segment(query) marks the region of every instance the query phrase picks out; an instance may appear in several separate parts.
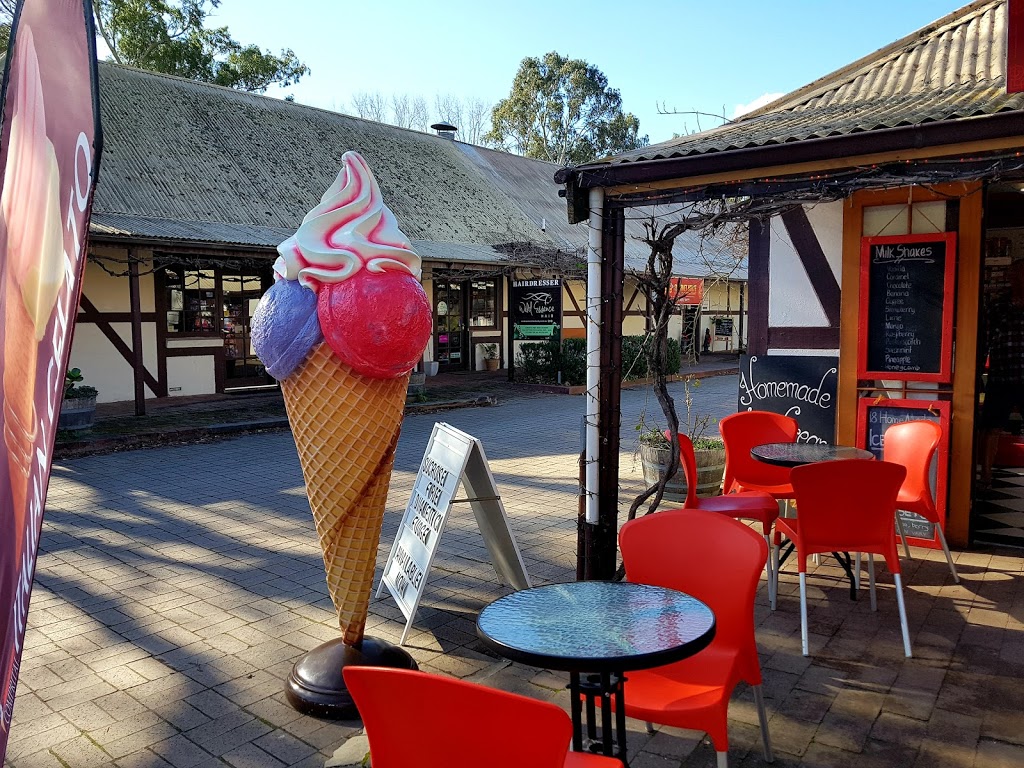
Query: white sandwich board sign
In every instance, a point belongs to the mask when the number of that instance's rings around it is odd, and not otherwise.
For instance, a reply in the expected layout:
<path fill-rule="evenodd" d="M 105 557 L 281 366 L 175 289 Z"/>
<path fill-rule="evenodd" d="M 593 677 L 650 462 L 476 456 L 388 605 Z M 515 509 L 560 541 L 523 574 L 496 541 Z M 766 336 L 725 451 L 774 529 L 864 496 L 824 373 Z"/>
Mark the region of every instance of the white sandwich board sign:
<path fill-rule="evenodd" d="M 380 596 L 386 586 L 395 599 L 407 621 L 399 644 L 404 644 L 425 588 L 429 571 L 453 504 L 468 503 L 471 507 L 499 579 L 518 590 L 531 587 L 520 552 L 511 531 L 505 511 L 481 443 L 478 439 L 447 424 L 439 422 L 435 424 L 420 466 L 412 492 L 376 594 Z M 454 498 L 461 482 L 467 494 L 465 498 Z"/>

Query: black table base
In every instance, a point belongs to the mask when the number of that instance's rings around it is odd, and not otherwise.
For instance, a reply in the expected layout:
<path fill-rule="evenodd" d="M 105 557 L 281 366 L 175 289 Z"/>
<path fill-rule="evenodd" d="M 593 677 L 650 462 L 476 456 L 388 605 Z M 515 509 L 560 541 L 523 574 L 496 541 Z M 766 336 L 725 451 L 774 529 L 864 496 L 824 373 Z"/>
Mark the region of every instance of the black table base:
<path fill-rule="evenodd" d="M 378 638 L 364 637 L 360 647 L 345 645 L 341 638 L 329 641 L 313 649 L 296 662 L 286 682 L 286 697 L 291 706 L 301 713 L 320 718 L 333 719 L 355 719 L 360 716 L 344 681 L 343 670 L 345 666 L 380 666 L 416 670 L 418 666 L 410 654 L 401 648 Z"/>
<path fill-rule="evenodd" d="M 573 751 L 588 751 L 618 758 L 624 765 L 628 765 L 626 743 L 626 720 L 624 698 L 625 677 L 616 673 L 584 674 L 570 672 L 571 713 L 573 725 Z M 600 740 L 597 729 L 597 699 L 601 700 Z M 583 735 L 583 714 L 584 706 L 586 711 L 586 740 Z M 613 715 L 615 720 L 614 735 L 612 724 Z M 614 697 L 614 708 L 611 702 Z"/>
<path fill-rule="evenodd" d="M 853 571 L 853 560 L 850 552 L 831 552 L 846 574 L 850 583 L 850 599 L 856 601 L 857 599 L 857 586 L 856 577 Z M 783 565 L 790 555 L 796 551 L 795 545 L 792 541 L 788 541 L 780 547 L 779 568 Z"/>

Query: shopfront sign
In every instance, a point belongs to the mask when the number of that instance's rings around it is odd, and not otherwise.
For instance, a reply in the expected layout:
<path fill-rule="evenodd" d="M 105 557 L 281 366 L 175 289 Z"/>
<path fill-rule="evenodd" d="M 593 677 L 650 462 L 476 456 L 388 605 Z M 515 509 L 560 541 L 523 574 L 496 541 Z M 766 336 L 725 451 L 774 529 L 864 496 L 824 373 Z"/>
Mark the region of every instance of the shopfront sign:
<path fill-rule="evenodd" d="M 956 254 L 956 233 L 862 238 L 860 297 L 860 325 L 858 329 L 858 379 L 911 380 L 949 383 L 951 379 L 952 363 L 953 297 Z"/>
<path fill-rule="evenodd" d="M 425 588 L 431 566 L 453 505 L 469 503 L 499 579 L 517 589 L 529 588 L 530 584 L 520 552 L 510 528 L 504 508 L 480 440 L 444 423 L 436 423 L 426 448 L 402 522 L 384 569 L 383 577 L 376 594 L 380 596 L 386 586 L 407 620 L 400 642 L 404 644 Z M 455 498 L 460 483 L 465 490 L 465 498 Z"/>
<path fill-rule="evenodd" d="M 534 279 L 512 281 L 510 296 L 511 319 L 514 340 L 540 340 L 560 337 L 562 309 L 562 282 L 556 279 Z"/>
<path fill-rule="evenodd" d="M 704 292 L 704 278 L 670 278 L 669 293 L 669 298 L 676 306 L 689 305 L 702 305 Z"/>
<path fill-rule="evenodd" d="M 77 314 L 93 190 L 97 174 L 101 141 L 96 84 L 96 55 L 91 2 L 24 0 L 15 9 L 3 79 L 3 122 L 0 134 L 0 191 L 0 287 L 3 309 L 3 339 L 0 348 L 2 417 L 5 461 L 0 461 L 0 745 L 0 763 L 6 753 L 53 449 L 74 320 Z"/>
<path fill-rule="evenodd" d="M 796 420 L 799 427 L 797 442 L 820 443 L 832 443 L 835 435 L 838 357 L 781 355 L 743 355 L 740 361 L 740 372 L 738 410 L 762 410 L 789 416 Z"/>

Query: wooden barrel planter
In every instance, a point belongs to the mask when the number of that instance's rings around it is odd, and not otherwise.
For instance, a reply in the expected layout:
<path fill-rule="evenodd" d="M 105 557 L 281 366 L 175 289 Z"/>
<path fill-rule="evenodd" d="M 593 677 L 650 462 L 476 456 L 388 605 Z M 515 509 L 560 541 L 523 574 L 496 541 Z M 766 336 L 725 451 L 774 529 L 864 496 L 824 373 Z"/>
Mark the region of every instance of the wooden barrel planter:
<path fill-rule="evenodd" d="M 695 453 L 697 465 L 697 496 L 702 497 L 720 495 L 725 465 L 725 451 L 723 447 L 716 449 L 697 449 Z M 644 479 L 649 487 L 657 483 L 665 473 L 672 448 L 640 444 L 641 463 Z M 685 501 L 687 493 L 687 486 L 681 466 L 666 485 L 662 500 L 681 503 Z"/>
<path fill-rule="evenodd" d="M 96 408 L 96 395 L 86 397 L 63 399 L 58 421 L 58 430 L 82 430 L 93 427 Z"/>

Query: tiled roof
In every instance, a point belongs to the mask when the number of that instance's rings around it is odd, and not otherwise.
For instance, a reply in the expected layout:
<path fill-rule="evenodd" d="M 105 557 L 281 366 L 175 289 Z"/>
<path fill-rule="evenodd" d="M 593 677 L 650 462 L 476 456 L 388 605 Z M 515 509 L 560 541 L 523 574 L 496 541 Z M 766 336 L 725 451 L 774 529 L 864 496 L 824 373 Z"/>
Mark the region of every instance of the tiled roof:
<path fill-rule="evenodd" d="M 994 114 L 1002 111 L 1024 110 L 1024 93 L 1006 94 L 1006 48 L 1007 0 L 979 0 L 888 46 L 731 123 L 703 132 L 681 137 L 586 165 L 614 164 L 672 158 L 780 144 Z"/>
<path fill-rule="evenodd" d="M 541 253 L 548 249 L 583 250 L 587 241 L 586 225 L 569 225 L 553 177 L 556 165 L 319 109 L 188 80 L 101 62 L 99 68 L 104 151 L 91 222 L 92 233 L 101 238 L 245 248 L 268 252 L 291 234 L 336 176 L 343 152 L 354 148 L 366 157 L 399 224 L 423 259 L 499 264 L 507 259 L 499 246 L 527 242 Z M 696 244 L 681 236 L 676 249 L 678 274 L 704 277 L 708 269 L 695 254 Z M 632 237 L 627 244 L 627 264 L 640 264 L 646 250 Z M 641 234 L 639 225 L 630 224 L 632 234 Z M 744 279 L 744 269 L 733 275 Z"/>

